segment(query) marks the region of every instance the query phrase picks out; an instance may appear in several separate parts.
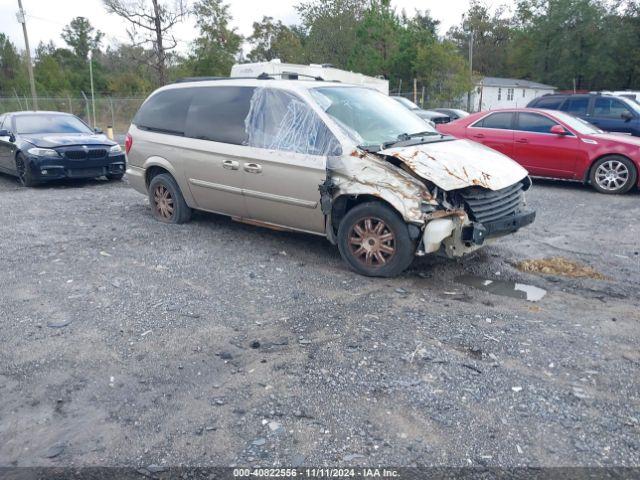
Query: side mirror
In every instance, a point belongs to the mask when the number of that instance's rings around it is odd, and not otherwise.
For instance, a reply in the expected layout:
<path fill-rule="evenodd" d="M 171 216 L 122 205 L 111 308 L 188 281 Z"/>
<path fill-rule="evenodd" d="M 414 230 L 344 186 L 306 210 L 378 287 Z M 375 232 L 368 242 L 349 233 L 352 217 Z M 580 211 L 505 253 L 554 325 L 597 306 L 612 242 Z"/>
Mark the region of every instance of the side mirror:
<path fill-rule="evenodd" d="M 95 127 L 97 128 L 94 128 L 94 132 L 97 134 L 103 134 L 103 130 L 99 128 Z"/>
<path fill-rule="evenodd" d="M 633 119 L 634 117 L 634 115 L 630 112 L 626 111 L 621 114 L 621 118 L 626 121 L 629 121 Z"/>
<path fill-rule="evenodd" d="M 10 142 L 14 142 L 15 141 L 15 137 L 13 133 L 10 131 L 5 129 L 1 129 L 3 130 L 0 130 L 0 137 L 8 137 L 8 138 Z"/>
<path fill-rule="evenodd" d="M 555 125 L 551 127 L 550 132 L 550 133 L 562 136 L 567 135 L 569 133 L 565 128 L 560 125 Z"/>

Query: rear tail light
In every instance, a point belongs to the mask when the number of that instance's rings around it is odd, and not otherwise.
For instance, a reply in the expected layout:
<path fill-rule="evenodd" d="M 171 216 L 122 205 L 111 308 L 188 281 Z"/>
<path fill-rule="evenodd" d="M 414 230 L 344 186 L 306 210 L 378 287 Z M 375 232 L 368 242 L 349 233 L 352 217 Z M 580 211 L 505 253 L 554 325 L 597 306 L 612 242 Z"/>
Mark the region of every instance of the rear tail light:
<path fill-rule="evenodd" d="M 128 155 L 133 143 L 133 139 L 129 133 L 127 133 L 125 140 L 125 151 Z"/>

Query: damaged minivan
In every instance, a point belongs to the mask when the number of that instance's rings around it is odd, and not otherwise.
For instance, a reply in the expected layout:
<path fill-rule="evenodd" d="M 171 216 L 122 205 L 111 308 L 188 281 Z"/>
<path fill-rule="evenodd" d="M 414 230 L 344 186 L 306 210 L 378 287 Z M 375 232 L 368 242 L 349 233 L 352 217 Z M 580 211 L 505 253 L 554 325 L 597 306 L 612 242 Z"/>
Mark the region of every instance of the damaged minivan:
<path fill-rule="evenodd" d="M 361 275 L 386 277 L 397 275 L 408 267 L 415 256 L 438 253 L 457 258 L 533 222 L 536 212 L 526 207 L 524 192 L 531 186 L 526 170 L 504 155 L 479 144 L 439 134 L 416 115 L 388 97 L 372 89 L 332 82 L 276 79 L 263 75 L 256 79 L 191 79 L 160 88 L 144 102 L 133 121 L 126 139 L 129 183 L 139 192 L 147 194 L 155 217 L 165 223 L 184 223 L 195 209 L 227 215 L 238 221 L 283 230 L 299 231 L 324 236 L 338 248 L 346 263 Z"/>

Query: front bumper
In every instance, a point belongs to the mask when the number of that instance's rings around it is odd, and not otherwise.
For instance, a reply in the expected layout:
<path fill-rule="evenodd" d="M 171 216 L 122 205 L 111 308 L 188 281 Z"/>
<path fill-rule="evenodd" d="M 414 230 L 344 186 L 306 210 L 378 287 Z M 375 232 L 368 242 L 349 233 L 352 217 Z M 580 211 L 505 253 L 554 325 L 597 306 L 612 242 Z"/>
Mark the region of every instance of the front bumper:
<path fill-rule="evenodd" d="M 126 155 L 124 153 L 116 155 L 110 155 L 103 158 L 95 159 L 73 160 L 64 158 L 40 157 L 31 155 L 27 155 L 28 160 L 27 165 L 34 180 L 40 182 L 68 178 L 92 178 L 109 175 L 115 175 L 124 174 L 126 170 Z"/>
<path fill-rule="evenodd" d="M 485 223 L 480 223 L 474 222 L 470 225 L 463 227 L 461 234 L 462 241 L 466 244 L 482 245 L 485 239 L 509 234 L 515 232 L 521 228 L 534 222 L 537 213 L 534 210 L 520 211 L 514 215 L 491 222 Z"/>

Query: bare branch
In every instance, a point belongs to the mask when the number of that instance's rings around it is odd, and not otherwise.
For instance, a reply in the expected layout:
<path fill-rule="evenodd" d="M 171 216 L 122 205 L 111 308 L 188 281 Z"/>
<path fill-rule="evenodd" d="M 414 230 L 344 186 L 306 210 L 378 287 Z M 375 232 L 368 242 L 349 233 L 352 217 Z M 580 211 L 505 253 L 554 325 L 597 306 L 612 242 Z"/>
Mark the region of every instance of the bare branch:
<path fill-rule="evenodd" d="M 131 28 L 128 32 L 131 42 L 138 45 L 151 44 L 155 58 L 152 66 L 158 73 L 160 85 L 166 83 L 166 67 L 167 51 L 174 49 L 178 43 L 175 38 L 170 32 L 174 26 L 183 21 L 188 14 L 187 0 L 175 0 L 172 6 L 168 6 L 161 0 L 102 0 L 108 12 L 118 15 L 131 24 Z M 134 42 L 138 38 L 137 29 L 144 31 L 139 42 Z"/>

